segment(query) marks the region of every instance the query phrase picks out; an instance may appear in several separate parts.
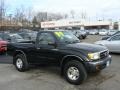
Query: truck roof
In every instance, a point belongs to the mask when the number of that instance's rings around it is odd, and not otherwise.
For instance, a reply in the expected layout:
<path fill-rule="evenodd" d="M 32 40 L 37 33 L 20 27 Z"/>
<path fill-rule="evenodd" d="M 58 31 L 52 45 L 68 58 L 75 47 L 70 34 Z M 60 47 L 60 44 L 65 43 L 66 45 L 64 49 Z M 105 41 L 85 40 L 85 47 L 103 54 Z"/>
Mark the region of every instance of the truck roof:
<path fill-rule="evenodd" d="M 69 31 L 67 30 L 44 30 L 42 31 L 38 31 L 41 32 L 52 32 L 63 31 Z"/>

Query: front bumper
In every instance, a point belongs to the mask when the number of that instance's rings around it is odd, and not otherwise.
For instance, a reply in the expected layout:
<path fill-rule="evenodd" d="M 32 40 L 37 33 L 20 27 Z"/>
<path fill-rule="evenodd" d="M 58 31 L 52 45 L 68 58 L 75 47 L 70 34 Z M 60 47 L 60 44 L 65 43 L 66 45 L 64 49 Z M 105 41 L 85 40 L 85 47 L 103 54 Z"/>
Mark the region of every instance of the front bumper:
<path fill-rule="evenodd" d="M 93 61 L 85 62 L 85 66 L 88 72 L 94 72 L 99 71 L 109 66 L 110 65 L 112 60 L 110 55 L 104 59 L 96 61 Z"/>

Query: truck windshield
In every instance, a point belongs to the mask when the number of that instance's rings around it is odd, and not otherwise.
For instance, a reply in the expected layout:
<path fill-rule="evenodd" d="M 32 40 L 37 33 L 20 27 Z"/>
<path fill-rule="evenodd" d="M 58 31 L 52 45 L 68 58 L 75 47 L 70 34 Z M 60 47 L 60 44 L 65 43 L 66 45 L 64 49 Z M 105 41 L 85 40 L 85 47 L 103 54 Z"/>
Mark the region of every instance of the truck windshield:
<path fill-rule="evenodd" d="M 75 43 L 79 43 L 80 41 L 78 38 L 69 31 L 57 31 L 53 33 L 57 36 L 57 37 L 60 42 L 70 44 Z"/>

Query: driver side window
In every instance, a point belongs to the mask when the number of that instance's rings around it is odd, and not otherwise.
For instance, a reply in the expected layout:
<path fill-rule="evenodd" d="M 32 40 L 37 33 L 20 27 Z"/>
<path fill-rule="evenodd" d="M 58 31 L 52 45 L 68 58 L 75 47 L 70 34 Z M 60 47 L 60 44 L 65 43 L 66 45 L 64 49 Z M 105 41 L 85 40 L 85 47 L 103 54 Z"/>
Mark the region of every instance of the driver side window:
<path fill-rule="evenodd" d="M 54 43 L 55 41 L 53 36 L 49 33 L 41 33 L 39 37 L 39 44 L 43 44 Z"/>

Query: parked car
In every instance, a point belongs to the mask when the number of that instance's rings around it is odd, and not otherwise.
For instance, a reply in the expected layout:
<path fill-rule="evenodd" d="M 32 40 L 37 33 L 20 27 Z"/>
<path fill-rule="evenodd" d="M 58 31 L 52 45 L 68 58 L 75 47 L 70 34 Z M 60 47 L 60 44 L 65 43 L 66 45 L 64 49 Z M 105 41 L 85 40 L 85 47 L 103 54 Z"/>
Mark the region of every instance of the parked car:
<path fill-rule="evenodd" d="M 118 31 L 116 30 L 109 30 L 108 33 L 109 37 L 110 36 L 116 33 Z"/>
<path fill-rule="evenodd" d="M 79 84 L 86 80 L 88 74 L 86 73 L 89 72 L 96 72 L 101 70 L 109 66 L 111 62 L 111 56 L 110 56 L 107 48 L 103 46 L 91 44 L 83 43 L 81 43 L 79 39 L 74 35 L 71 32 L 62 30 L 49 30 L 47 31 L 40 31 L 37 35 L 37 37 L 35 43 L 12 43 L 8 44 L 8 54 L 13 56 L 13 63 L 18 71 L 22 72 L 27 70 L 29 69 L 29 65 L 32 64 L 36 65 L 37 64 L 49 64 L 57 66 L 61 68 L 61 73 L 63 74 L 67 81 L 73 84 Z"/>
<path fill-rule="evenodd" d="M 89 30 L 85 30 L 87 35 L 89 35 Z"/>
<path fill-rule="evenodd" d="M 27 32 L 32 32 L 32 30 L 28 29 L 21 29 L 17 31 L 20 33 L 23 32 L 29 33 Z"/>
<path fill-rule="evenodd" d="M 15 33 L 0 33 L 0 38 L 3 38 L 1 39 L 10 43 L 22 42 L 29 41 L 24 39 L 21 37 L 21 36 Z"/>
<path fill-rule="evenodd" d="M 97 35 L 99 33 L 98 30 L 89 30 L 89 34 L 92 35 Z"/>
<path fill-rule="evenodd" d="M 77 30 L 79 31 L 77 32 L 82 34 L 82 38 L 85 39 L 87 36 L 88 35 L 86 31 L 84 30 Z"/>
<path fill-rule="evenodd" d="M 110 37 L 106 40 L 103 40 L 95 42 L 95 44 L 100 44 L 98 45 L 106 46 L 109 50 L 110 52 L 119 53 L 120 53 L 120 33 L 119 35 L 115 35 Z"/>
<path fill-rule="evenodd" d="M 111 37 L 115 35 L 120 35 L 120 31 L 117 31 L 117 32 L 110 36 L 111 35 L 109 35 L 102 37 L 102 40 L 106 40 L 110 37 Z"/>
<path fill-rule="evenodd" d="M 73 34 L 79 38 L 80 39 L 85 39 L 87 36 L 87 32 L 86 32 L 82 30 L 72 30 Z"/>
<path fill-rule="evenodd" d="M 80 40 L 83 38 L 81 33 L 79 33 L 75 30 L 71 30 L 72 34 L 73 34 Z"/>
<path fill-rule="evenodd" d="M 20 32 L 22 33 L 16 33 L 18 34 L 24 39 L 34 41 L 36 40 L 37 32 L 27 32 L 29 33 L 25 32 Z"/>
<path fill-rule="evenodd" d="M 108 34 L 108 30 L 99 30 L 99 35 L 107 35 Z"/>
<path fill-rule="evenodd" d="M 106 40 L 111 36 L 105 36 L 101 38 L 103 39 L 101 40 Z"/>
<path fill-rule="evenodd" d="M 7 50 L 7 42 L 2 40 L 0 37 L 0 54 L 6 52 Z"/>

